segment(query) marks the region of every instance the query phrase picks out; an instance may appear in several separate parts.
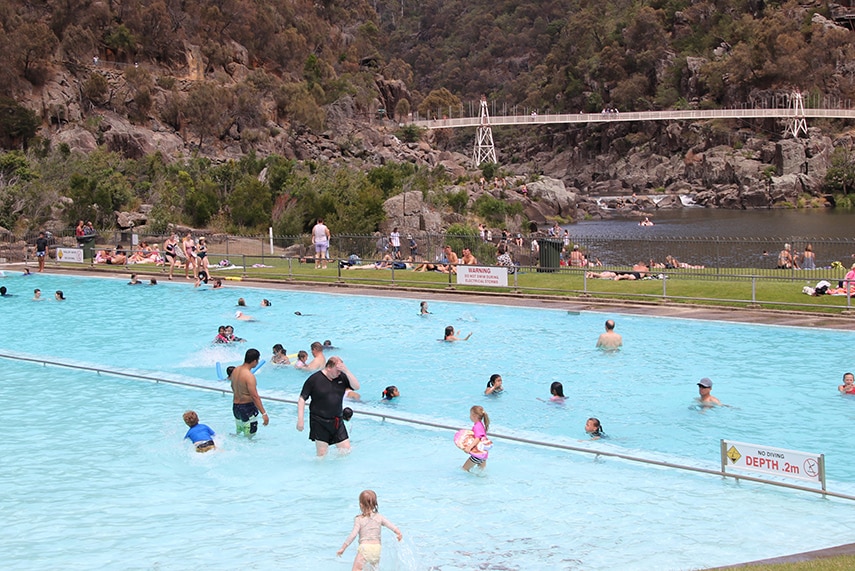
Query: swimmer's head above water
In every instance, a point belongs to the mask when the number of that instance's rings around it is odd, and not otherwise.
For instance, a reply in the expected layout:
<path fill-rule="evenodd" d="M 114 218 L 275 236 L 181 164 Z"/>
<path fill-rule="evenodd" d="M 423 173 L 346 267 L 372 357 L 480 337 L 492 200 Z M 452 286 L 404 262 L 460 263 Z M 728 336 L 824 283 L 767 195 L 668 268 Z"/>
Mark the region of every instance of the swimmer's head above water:
<path fill-rule="evenodd" d="M 395 398 L 400 396 L 398 388 L 393 385 L 389 385 L 382 393 L 382 400 L 391 400 Z"/>

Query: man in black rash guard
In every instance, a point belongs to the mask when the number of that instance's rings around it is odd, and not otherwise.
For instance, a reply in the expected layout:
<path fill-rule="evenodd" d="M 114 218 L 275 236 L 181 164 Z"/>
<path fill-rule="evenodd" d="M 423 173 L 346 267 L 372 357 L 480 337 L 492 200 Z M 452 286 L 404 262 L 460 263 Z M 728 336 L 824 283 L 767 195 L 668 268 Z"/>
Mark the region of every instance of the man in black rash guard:
<path fill-rule="evenodd" d="M 309 438 L 316 443 L 317 457 L 325 456 L 330 445 L 335 445 L 341 452 L 348 452 L 350 448 L 349 438 L 342 417 L 342 402 L 346 389 L 358 390 L 360 386 L 358 381 L 345 365 L 340 357 L 330 357 L 323 369 L 312 374 L 304 383 L 298 402 L 298 417 L 296 426 L 298 431 L 304 431 L 304 415 L 306 402 L 310 400 L 310 431 Z"/>

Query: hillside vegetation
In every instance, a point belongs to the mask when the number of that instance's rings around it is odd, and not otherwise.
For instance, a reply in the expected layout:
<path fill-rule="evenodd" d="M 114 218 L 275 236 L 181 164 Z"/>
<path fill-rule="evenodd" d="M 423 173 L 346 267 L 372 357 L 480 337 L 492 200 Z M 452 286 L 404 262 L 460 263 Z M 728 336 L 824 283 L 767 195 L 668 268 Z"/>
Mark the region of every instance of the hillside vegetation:
<path fill-rule="evenodd" d="M 305 227 L 309 216 L 325 210 L 298 199 L 302 187 L 290 179 L 258 177 L 263 168 L 287 164 L 313 185 L 314 177 L 337 172 L 345 164 L 318 169 L 305 161 L 300 151 L 308 134 L 322 135 L 350 158 L 347 168 L 378 169 L 371 147 L 342 129 L 342 120 L 367 122 L 381 114 L 401 119 L 411 112 L 467 113 L 464 103 L 486 94 L 490 100 L 543 111 L 574 112 L 612 107 L 627 110 L 734 105 L 793 88 L 844 100 L 852 99 L 855 74 L 853 32 L 832 20 L 843 9 L 825 2 L 741 0 L 564 1 L 456 0 L 289 1 L 275 0 L 156 1 L 8 0 L 0 10 L 0 142 L 0 146 L 30 152 L 5 158 L 0 185 L 0 225 L 35 224 L 56 213 L 31 195 L 35 191 L 78 198 L 62 215 L 69 219 L 82 214 L 79 201 L 99 192 L 101 212 L 88 213 L 109 225 L 112 210 L 149 202 L 160 207 L 159 224 L 178 222 L 204 224 L 221 217 L 235 227 L 252 228 L 274 223 L 293 230 Z M 56 133 L 76 125 L 90 132 L 95 143 L 103 144 L 106 112 L 140 128 L 175 134 L 182 150 L 174 156 L 140 156 L 140 149 L 117 145 L 91 158 L 77 157 L 73 147 L 50 144 Z M 257 216 L 236 216 L 243 199 L 237 180 L 200 167 L 203 155 L 221 162 L 224 148 L 241 165 L 234 153 L 259 153 L 258 168 L 240 168 L 260 187 Z M 418 167 L 383 188 L 368 178 L 355 186 L 360 209 L 377 213 L 376 202 L 409 187 L 440 189 L 442 176 L 415 178 Z M 466 152 L 467 137 L 438 133 L 432 144 Z M 370 215 L 366 226 L 376 228 L 377 216 Z M 174 170 L 185 178 L 165 176 Z"/>

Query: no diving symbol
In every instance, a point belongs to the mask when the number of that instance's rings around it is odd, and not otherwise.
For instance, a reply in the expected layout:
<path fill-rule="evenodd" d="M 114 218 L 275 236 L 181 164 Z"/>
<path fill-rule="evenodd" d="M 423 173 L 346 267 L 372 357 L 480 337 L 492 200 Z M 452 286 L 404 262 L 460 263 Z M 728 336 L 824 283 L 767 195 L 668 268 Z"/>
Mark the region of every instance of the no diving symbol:
<path fill-rule="evenodd" d="M 804 461 L 803 467 L 804 465 L 805 472 L 808 476 L 812 477 L 816 477 L 818 474 L 818 464 L 816 460 L 812 458 L 809 458 Z"/>

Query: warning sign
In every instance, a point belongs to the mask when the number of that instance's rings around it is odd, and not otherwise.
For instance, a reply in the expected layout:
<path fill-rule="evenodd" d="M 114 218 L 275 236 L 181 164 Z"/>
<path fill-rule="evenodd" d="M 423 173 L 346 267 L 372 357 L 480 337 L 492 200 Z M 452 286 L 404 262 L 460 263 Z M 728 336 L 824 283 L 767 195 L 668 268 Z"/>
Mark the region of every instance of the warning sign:
<path fill-rule="evenodd" d="M 824 455 L 770 447 L 761 445 L 722 440 L 722 467 L 731 468 L 822 483 L 824 479 Z"/>
<path fill-rule="evenodd" d="M 492 286 L 497 287 L 507 287 L 508 283 L 508 267 L 493 267 L 477 266 L 457 265 L 457 284 L 462 285 Z"/>

